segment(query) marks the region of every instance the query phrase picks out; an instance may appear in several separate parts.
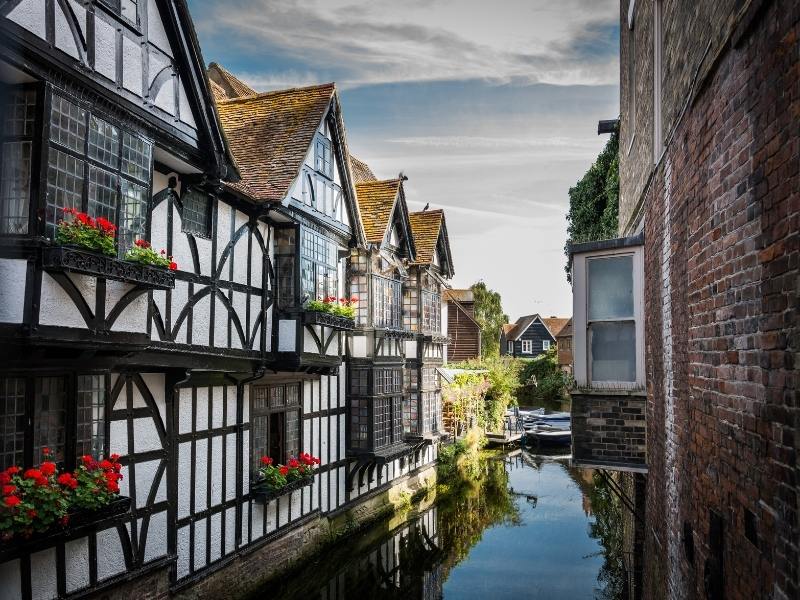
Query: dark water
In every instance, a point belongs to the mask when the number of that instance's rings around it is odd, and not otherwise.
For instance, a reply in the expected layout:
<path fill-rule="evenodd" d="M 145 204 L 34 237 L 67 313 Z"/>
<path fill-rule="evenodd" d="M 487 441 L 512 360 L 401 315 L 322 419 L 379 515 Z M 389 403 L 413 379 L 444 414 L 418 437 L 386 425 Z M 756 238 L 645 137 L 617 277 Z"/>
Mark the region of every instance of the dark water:
<path fill-rule="evenodd" d="M 549 600 L 618 597 L 621 582 L 618 515 L 601 478 L 591 472 L 568 468 L 568 460 L 517 451 L 482 460 L 476 478 L 450 485 L 446 493 L 422 503 L 418 509 L 401 518 L 388 519 L 330 548 L 319 558 L 280 582 L 268 584 L 258 596 L 272 599 L 317 598 L 328 600 L 338 599 L 539 598 Z"/>

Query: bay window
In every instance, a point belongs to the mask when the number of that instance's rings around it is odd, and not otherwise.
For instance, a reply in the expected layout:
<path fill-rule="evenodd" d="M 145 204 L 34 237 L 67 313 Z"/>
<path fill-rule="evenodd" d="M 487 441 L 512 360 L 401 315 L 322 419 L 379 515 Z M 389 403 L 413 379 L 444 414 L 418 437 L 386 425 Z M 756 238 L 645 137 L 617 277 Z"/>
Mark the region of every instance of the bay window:
<path fill-rule="evenodd" d="M 136 239 L 146 237 L 152 158 L 152 144 L 140 137 L 103 119 L 55 93 L 52 97 L 49 118 L 49 141 L 45 209 L 45 234 L 53 238 L 65 208 L 77 209 L 94 217 L 104 217 L 118 226 L 117 238 L 119 255 L 123 256 Z"/>
<path fill-rule="evenodd" d="M 289 459 L 298 455 L 300 447 L 300 382 L 282 384 L 260 385 L 252 385 L 250 414 L 251 424 L 251 465 L 254 472 L 261 466 L 260 458 L 267 455 L 277 464 L 285 464 Z"/>
<path fill-rule="evenodd" d="M 0 470 L 12 465 L 31 466 L 40 463 L 45 457 L 43 450 L 47 447 L 51 452 L 52 459 L 68 468 L 73 468 L 78 457 L 88 454 L 98 457 L 107 453 L 106 419 L 107 415 L 108 379 L 106 375 L 91 374 L 34 377 L 0 377 Z"/>
<path fill-rule="evenodd" d="M 402 283 L 398 280 L 391 279 L 373 274 L 372 279 L 372 296 L 373 318 L 373 326 L 379 328 L 400 329 L 402 326 L 401 314 L 402 310 Z"/>
<path fill-rule="evenodd" d="M 298 307 L 302 298 L 315 299 L 323 299 L 330 296 L 338 298 L 339 292 L 339 249 L 336 242 L 315 231 L 305 227 L 277 228 L 275 238 L 275 253 L 277 285 L 277 305 L 282 310 Z"/>
<path fill-rule="evenodd" d="M 404 403 L 404 429 L 406 434 L 414 436 L 436 433 L 439 429 L 441 418 L 441 394 L 437 370 L 433 367 L 423 367 L 419 369 L 406 369 L 406 397 Z"/>
<path fill-rule="evenodd" d="M 574 336 L 575 377 L 579 385 L 591 387 L 631 388 L 644 386 L 643 311 L 643 259 L 642 246 L 633 237 L 616 240 L 578 245 L 573 250 L 573 296 L 575 321 Z"/>
<path fill-rule="evenodd" d="M 423 318 L 422 328 L 424 332 L 441 332 L 441 298 L 439 294 L 423 291 L 422 294 L 422 320 Z"/>
<path fill-rule="evenodd" d="M 403 370 L 399 367 L 383 367 L 351 366 L 349 373 L 349 448 L 359 451 L 375 451 L 402 440 L 403 434 Z"/>

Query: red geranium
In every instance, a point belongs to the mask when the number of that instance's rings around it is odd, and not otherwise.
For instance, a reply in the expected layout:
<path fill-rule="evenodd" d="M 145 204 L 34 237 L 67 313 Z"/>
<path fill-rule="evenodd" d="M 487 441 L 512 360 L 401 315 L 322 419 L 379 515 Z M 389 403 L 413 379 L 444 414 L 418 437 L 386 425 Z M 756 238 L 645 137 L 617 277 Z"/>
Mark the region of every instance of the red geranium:
<path fill-rule="evenodd" d="M 13 496 L 7 496 L 4 500 L 6 506 L 10 507 L 14 507 L 20 504 L 21 503 L 21 499 L 19 497 L 15 496 L 11 495 Z"/>
<path fill-rule="evenodd" d="M 54 474 L 56 470 L 56 464 L 50 461 L 46 461 L 41 463 L 40 468 L 41 473 L 45 476 L 49 476 Z"/>
<path fill-rule="evenodd" d="M 261 463 L 265 465 L 271 465 L 273 462 L 272 458 L 267 456 L 262 456 L 260 460 Z"/>
<path fill-rule="evenodd" d="M 279 472 L 282 476 L 286 476 L 288 474 L 289 470 L 289 468 L 288 467 L 284 465 L 279 468 Z"/>

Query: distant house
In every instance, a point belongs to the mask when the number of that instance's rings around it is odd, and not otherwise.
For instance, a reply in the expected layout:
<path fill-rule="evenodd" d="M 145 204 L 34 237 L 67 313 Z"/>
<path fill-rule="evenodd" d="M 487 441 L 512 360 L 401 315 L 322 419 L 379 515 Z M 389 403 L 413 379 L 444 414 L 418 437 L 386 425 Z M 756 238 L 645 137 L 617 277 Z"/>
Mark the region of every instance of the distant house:
<path fill-rule="evenodd" d="M 534 358 L 556 346 L 556 336 L 570 319 L 557 317 L 543 318 L 536 314 L 520 317 L 515 323 L 503 325 L 500 334 L 500 355 L 527 358 Z"/>
<path fill-rule="evenodd" d="M 570 375 L 572 374 L 572 365 L 573 361 L 572 346 L 572 319 L 570 318 L 565 322 L 558 332 L 554 332 L 556 337 L 558 365 L 561 370 Z"/>
<path fill-rule="evenodd" d="M 450 338 L 450 342 L 447 348 L 447 362 L 460 362 L 481 357 L 481 334 L 479 326 L 474 317 L 474 297 L 471 289 L 454 289 L 445 291 L 445 298 L 447 302 L 447 307 L 448 334 Z"/>

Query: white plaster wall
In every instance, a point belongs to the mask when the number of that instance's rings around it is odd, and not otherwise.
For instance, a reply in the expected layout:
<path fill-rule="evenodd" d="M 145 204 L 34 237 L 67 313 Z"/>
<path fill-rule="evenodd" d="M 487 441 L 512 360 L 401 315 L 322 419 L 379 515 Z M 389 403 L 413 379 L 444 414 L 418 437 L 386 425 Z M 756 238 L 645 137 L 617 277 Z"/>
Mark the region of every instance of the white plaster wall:
<path fill-rule="evenodd" d="M 142 96 L 142 49 L 140 44 L 126 36 L 123 36 L 122 53 L 123 77 L 123 87 L 138 96 Z"/>
<path fill-rule="evenodd" d="M 31 575 L 32 600 L 50 600 L 57 597 L 56 552 L 55 548 L 49 548 L 31 555 Z"/>
<path fill-rule="evenodd" d="M 174 288 L 171 293 L 172 308 L 171 306 L 172 321 L 169 325 L 174 328 L 176 322 L 188 301 L 188 283 L 180 280 L 176 280 Z M 175 336 L 175 343 L 186 343 L 188 327 L 188 319 L 185 319 L 181 325 Z M 162 317 L 165 318 L 165 313 L 162 313 Z"/>
<path fill-rule="evenodd" d="M 363 335 L 352 335 L 351 340 L 351 356 L 358 358 L 367 358 L 367 336 Z"/>
<path fill-rule="evenodd" d="M 156 0 L 148 0 L 148 36 L 149 42 L 155 45 L 161 50 L 171 56 L 173 56 L 165 29 L 161 20 Z"/>
<path fill-rule="evenodd" d="M 65 561 L 66 591 L 70 593 L 90 585 L 88 539 L 84 537 L 74 540 L 65 543 Z"/>
<path fill-rule="evenodd" d="M 278 349 L 279 352 L 291 352 L 295 351 L 296 343 L 296 320 L 283 320 L 279 320 L 278 329 L 279 344 Z"/>
<path fill-rule="evenodd" d="M 196 128 L 195 120 L 189 103 L 187 94 L 184 87 L 183 82 L 179 80 L 179 100 L 180 120 L 194 128 Z"/>
<path fill-rule="evenodd" d="M 98 580 L 106 579 L 122 572 L 125 570 L 125 562 L 124 555 L 118 532 L 116 528 L 110 528 L 97 533 L 97 540 Z M 128 523 L 125 528 L 129 528 Z"/>
<path fill-rule="evenodd" d="M 173 219 L 172 238 L 173 243 L 172 250 L 173 260 L 178 263 L 178 268 L 182 271 L 191 272 L 195 272 L 194 263 L 187 236 L 181 229 L 182 225 L 181 217 L 178 210 L 172 210 Z"/>
<path fill-rule="evenodd" d="M 0 564 L 0 580 L 3 584 L 0 588 L 0 600 L 22 600 L 21 585 L 20 562 L 18 558 L 17 560 L 8 561 Z"/>
<path fill-rule="evenodd" d="M 235 209 L 226 203 L 221 201 L 218 204 L 216 229 L 217 247 L 218 254 L 217 259 L 218 266 L 222 258 L 222 256 L 231 238 L 231 223 L 232 213 Z M 223 268 L 223 278 L 228 280 L 228 267 L 227 261 Z"/>
<path fill-rule="evenodd" d="M 177 569 L 177 576 L 179 579 L 189 574 L 190 556 L 190 526 L 185 526 L 178 529 L 177 538 L 177 561 L 176 565 Z"/>
<path fill-rule="evenodd" d="M 86 323 L 71 299 L 59 284 L 48 273 L 43 273 L 40 299 L 40 324 L 76 328 L 87 328 Z M 83 276 L 71 276 L 84 298 L 91 297 L 87 301 L 91 311 L 95 306 L 94 296 L 96 283 L 96 278 Z"/>
<path fill-rule="evenodd" d="M 134 299 L 122 312 L 117 318 L 112 327 L 112 331 L 120 331 L 140 333 L 146 333 L 148 297 L 146 292 Z M 108 317 L 114 309 L 118 301 L 129 291 L 135 287 L 131 284 L 111 280 L 107 280 L 106 295 L 106 317 Z"/>
<path fill-rule="evenodd" d="M 42 0 L 24 0 L 7 15 L 8 19 L 14 22 L 43 39 L 46 37 L 45 25 L 46 21 L 45 16 L 45 2 Z"/>
<path fill-rule="evenodd" d="M 9 323 L 21 323 L 23 319 L 23 313 L 26 281 L 27 261 L 22 259 L 0 259 L 0 322 Z"/>
<path fill-rule="evenodd" d="M 248 245 L 250 232 L 246 229 L 234 246 L 233 251 L 234 260 L 233 265 L 233 276 L 236 283 L 247 284 L 248 266 Z M 236 211 L 234 227 L 237 233 L 241 228 L 246 226 L 248 219 L 246 215 L 240 211 Z M 256 250 L 258 245 L 255 244 Z"/>
<path fill-rule="evenodd" d="M 207 294 L 194 304 L 192 316 L 192 345 L 208 345 L 210 342 L 210 309 L 211 295 Z"/>
<path fill-rule="evenodd" d="M 233 300 L 232 304 L 235 312 L 241 324 L 245 337 L 244 341 L 242 341 L 233 323 L 231 323 L 232 332 L 231 339 L 231 344 L 233 348 L 241 349 L 246 345 L 250 334 L 247 318 L 247 294 L 242 292 L 233 292 Z M 254 321 L 258 314 L 251 311 L 251 322 Z"/>
<path fill-rule="evenodd" d="M 151 515 L 148 531 L 147 541 L 145 549 L 145 562 L 167 555 L 167 529 L 168 525 L 167 512 L 163 511 Z"/>
<path fill-rule="evenodd" d="M 148 417 L 134 419 L 134 451 L 138 453 L 162 449 L 162 445 L 155 426 L 153 420 Z"/>
<path fill-rule="evenodd" d="M 115 28 L 110 24 L 100 18 L 95 18 L 95 70 L 100 74 L 113 82 L 116 78 L 116 35 Z"/>

